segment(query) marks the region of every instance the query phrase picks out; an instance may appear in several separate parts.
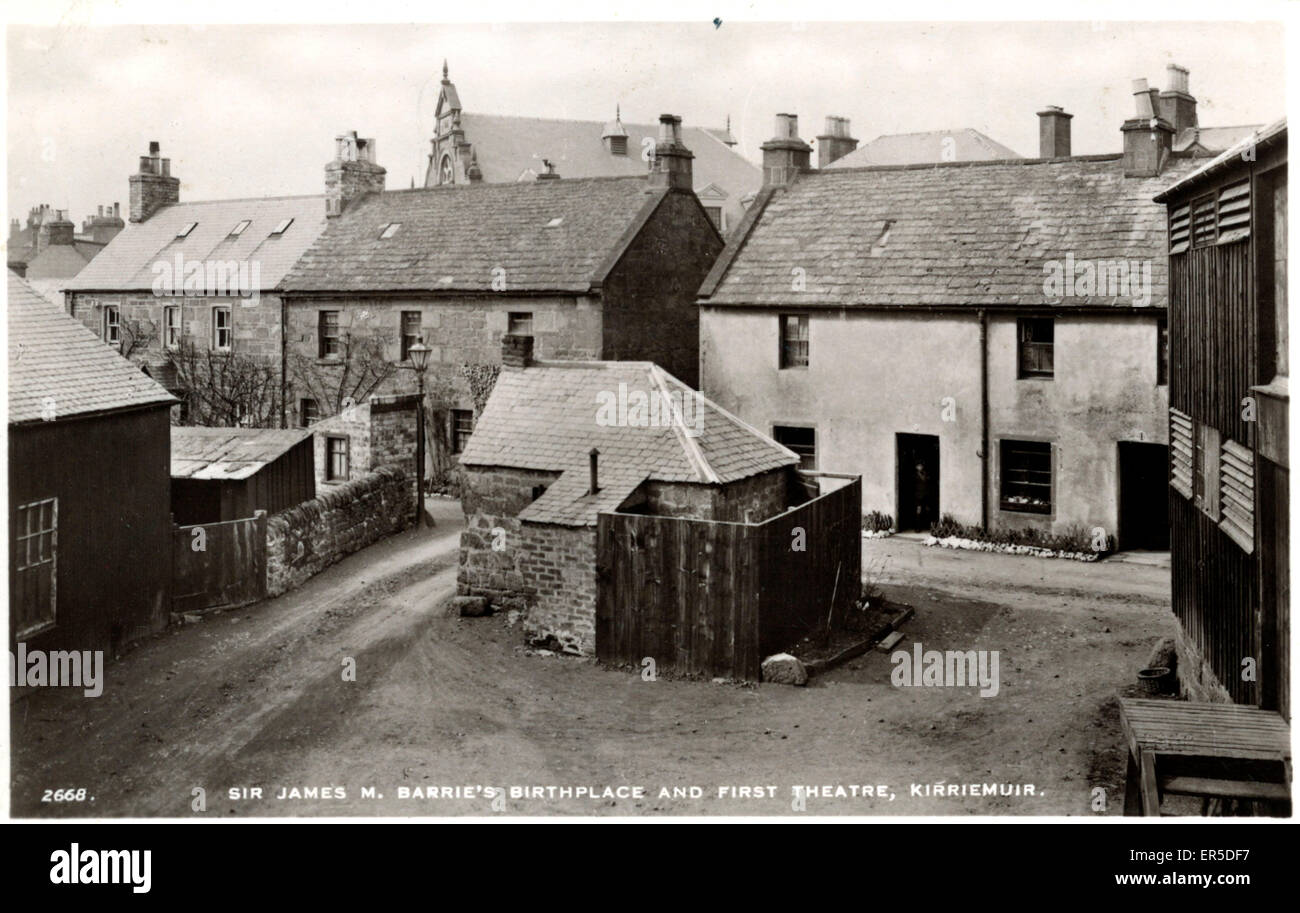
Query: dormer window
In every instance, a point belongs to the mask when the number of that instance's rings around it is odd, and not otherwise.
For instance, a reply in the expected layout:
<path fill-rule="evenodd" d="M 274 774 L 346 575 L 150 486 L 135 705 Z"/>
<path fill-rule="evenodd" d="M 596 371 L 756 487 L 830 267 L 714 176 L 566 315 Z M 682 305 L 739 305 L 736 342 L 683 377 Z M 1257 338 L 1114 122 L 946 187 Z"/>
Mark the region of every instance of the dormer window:
<path fill-rule="evenodd" d="M 382 231 L 379 237 L 382 240 L 391 239 L 401 227 L 401 223 L 388 223 Z"/>
<path fill-rule="evenodd" d="M 251 220 L 241 220 L 231 231 L 228 237 L 232 238 L 239 237 L 248 227 L 251 223 Z"/>
<path fill-rule="evenodd" d="M 610 151 L 612 155 L 627 156 L 627 136 L 612 136 L 610 139 Z"/>
<path fill-rule="evenodd" d="M 185 238 L 190 234 L 197 225 L 197 222 L 189 222 L 178 231 L 176 235 L 177 239 Z"/>
<path fill-rule="evenodd" d="M 277 236 L 282 235 L 293 222 L 294 218 L 287 218 L 278 223 L 277 225 L 270 234 L 272 236 Z"/>

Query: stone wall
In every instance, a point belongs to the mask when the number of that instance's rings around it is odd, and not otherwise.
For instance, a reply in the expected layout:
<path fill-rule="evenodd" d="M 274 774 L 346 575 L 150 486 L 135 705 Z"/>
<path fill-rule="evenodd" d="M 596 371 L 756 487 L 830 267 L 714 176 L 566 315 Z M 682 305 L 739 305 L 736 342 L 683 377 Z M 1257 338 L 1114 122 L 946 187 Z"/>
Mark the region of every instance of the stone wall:
<path fill-rule="evenodd" d="M 468 520 L 476 514 L 515 517 L 538 497 L 540 489 L 547 487 L 558 478 L 559 472 L 498 467 L 462 467 L 463 477 L 462 507 Z"/>
<path fill-rule="evenodd" d="M 382 467 L 396 468 L 404 473 L 413 487 L 416 483 L 416 458 L 418 419 L 418 394 L 390 396 L 375 396 L 338 414 L 312 424 L 317 491 L 355 479 Z M 349 478 L 341 482 L 327 481 L 328 457 L 325 440 L 331 436 L 346 436 L 349 441 Z"/>
<path fill-rule="evenodd" d="M 175 305 L 181 308 L 181 337 L 200 351 L 206 351 L 213 346 L 213 309 L 218 306 L 230 308 L 232 339 L 231 352 L 265 361 L 279 369 L 281 354 L 280 297 L 263 293 L 256 299 L 246 299 L 233 296 L 155 296 L 147 292 L 131 293 L 78 293 L 71 294 L 72 315 L 99 336 L 103 337 L 103 305 L 117 305 L 122 328 L 138 324 L 147 338 L 143 345 L 130 353 L 132 359 L 165 359 L 163 308 Z"/>
<path fill-rule="evenodd" d="M 1178 623 L 1175 643 L 1177 656 L 1177 667 L 1176 671 L 1181 696 L 1190 701 L 1221 703 L 1234 703 L 1229 693 L 1214 673 L 1209 663 L 1200 652 L 1191 638 L 1187 636 L 1181 623 Z"/>
<path fill-rule="evenodd" d="M 415 508 L 414 489 L 405 473 L 398 469 L 381 468 L 363 477 L 321 493 L 317 498 L 274 515 L 267 521 L 267 596 L 278 595 L 301 584 L 330 565 L 384 537 L 407 528 L 412 522 Z"/>
<path fill-rule="evenodd" d="M 648 513 L 652 515 L 733 522 L 744 522 L 749 511 L 749 522 L 760 523 L 788 508 L 787 469 L 778 469 L 722 486 L 650 481 L 643 486 Z"/>

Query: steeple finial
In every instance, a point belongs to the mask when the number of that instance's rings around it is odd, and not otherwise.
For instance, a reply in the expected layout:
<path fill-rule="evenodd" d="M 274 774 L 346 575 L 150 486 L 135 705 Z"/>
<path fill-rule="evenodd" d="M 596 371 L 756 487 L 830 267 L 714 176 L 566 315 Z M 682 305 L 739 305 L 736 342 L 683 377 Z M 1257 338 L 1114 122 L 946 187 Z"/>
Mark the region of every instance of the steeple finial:
<path fill-rule="evenodd" d="M 444 81 L 448 80 L 449 76 L 449 72 L 447 60 L 445 58 L 442 69 L 442 77 Z"/>

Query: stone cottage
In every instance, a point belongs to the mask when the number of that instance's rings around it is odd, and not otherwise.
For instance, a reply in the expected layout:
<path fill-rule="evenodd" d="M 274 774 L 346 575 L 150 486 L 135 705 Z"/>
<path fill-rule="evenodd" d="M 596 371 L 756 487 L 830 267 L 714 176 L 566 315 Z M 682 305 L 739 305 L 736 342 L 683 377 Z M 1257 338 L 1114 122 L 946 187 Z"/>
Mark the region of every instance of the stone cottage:
<path fill-rule="evenodd" d="M 762 522 L 797 502 L 797 455 L 711 402 L 655 364 L 647 362 L 529 362 L 525 354 L 505 367 L 460 460 L 465 478 L 462 502 L 469 528 L 462 534 L 458 591 L 463 596 L 485 597 L 492 605 L 524 612 L 526 633 L 535 640 L 553 637 L 568 651 L 587 654 L 595 650 L 597 514 L 614 510 L 731 522 Z"/>
<path fill-rule="evenodd" d="M 1041 158 L 887 167 L 810 169 L 810 147 L 800 139 L 794 115 L 777 115 L 777 133 L 764 147 L 766 185 L 701 289 L 701 388 L 708 396 L 799 453 L 808 469 L 831 464 L 862 475 L 863 507 L 891 515 L 899 528 L 926 530 L 945 513 L 962 523 L 1100 540 L 1099 530 L 1120 548 L 1167 548 L 1168 390 L 1166 344 L 1167 264 L 1165 214 L 1151 198 L 1197 164 L 1195 100 L 1186 94 L 1185 71 L 1174 67 L 1166 93 L 1136 84 L 1134 116 L 1121 126 L 1122 154 L 1071 156 L 1068 114 L 1056 107 L 1040 111 Z"/>
<path fill-rule="evenodd" d="M 369 394 L 414 393 L 418 381 L 407 353 L 418 341 L 432 349 L 425 381 L 429 447 L 435 467 L 448 468 L 464 447 L 500 366 L 503 336 L 529 337 L 538 357 L 652 360 L 690 384 L 697 378 L 698 315 L 693 296 L 724 244 L 692 189 L 692 152 L 682 142 L 680 117 L 664 115 L 656 148 L 655 169 L 640 176 L 576 179 L 550 174 L 537 182 L 463 185 L 383 192 L 382 170 L 344 138 L 338 150 L 345 176 L 338 213 L 279 285 L 285 303 L 287 399 L 300 424 L 343 410 L 342 394 L 360 402 Z"/>
<path fill-rule="evenodd" d="M 70 314 L 180 397 L 192 420 L 203 424 L 279 426 L 282 340 L 281 308 L 275 285 L 326 225 L 326 195 L 181 202 L 179 178 L 171 173 L 171 164 L 154 141 L 130 180 L 129 222 L 85 268 L 62 285 Z"/>

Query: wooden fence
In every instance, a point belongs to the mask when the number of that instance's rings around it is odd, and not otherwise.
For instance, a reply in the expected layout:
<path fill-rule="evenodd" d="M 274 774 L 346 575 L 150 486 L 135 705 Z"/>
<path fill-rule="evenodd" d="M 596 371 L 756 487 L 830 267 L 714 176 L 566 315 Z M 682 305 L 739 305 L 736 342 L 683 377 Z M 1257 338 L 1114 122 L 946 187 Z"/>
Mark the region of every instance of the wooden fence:
<path fill-rule="evenodd" d="M 860 593 L 861 557 L 861 481 L 855 477 L 844 485 L 758 525 L 604 512 L 598 517 L 596 651 L 602 661 L 640 666 L 645 657 L 653 658 L 658 669 L 690 675 L 758 680 L 762 657 L 785 648 L 814 627 L 827 624 L 832 608 L 838 619 L 854 605 Z"/>
<path fill-rule="evenodd" d="M 172 552 L 173 574 L 173 612 L 201 611 L 208 608 L 241 606 L 264 598 L 266 590 L 266 512 L 258 510 L 253 518 L 199 525 L 174 527 Z"/>

